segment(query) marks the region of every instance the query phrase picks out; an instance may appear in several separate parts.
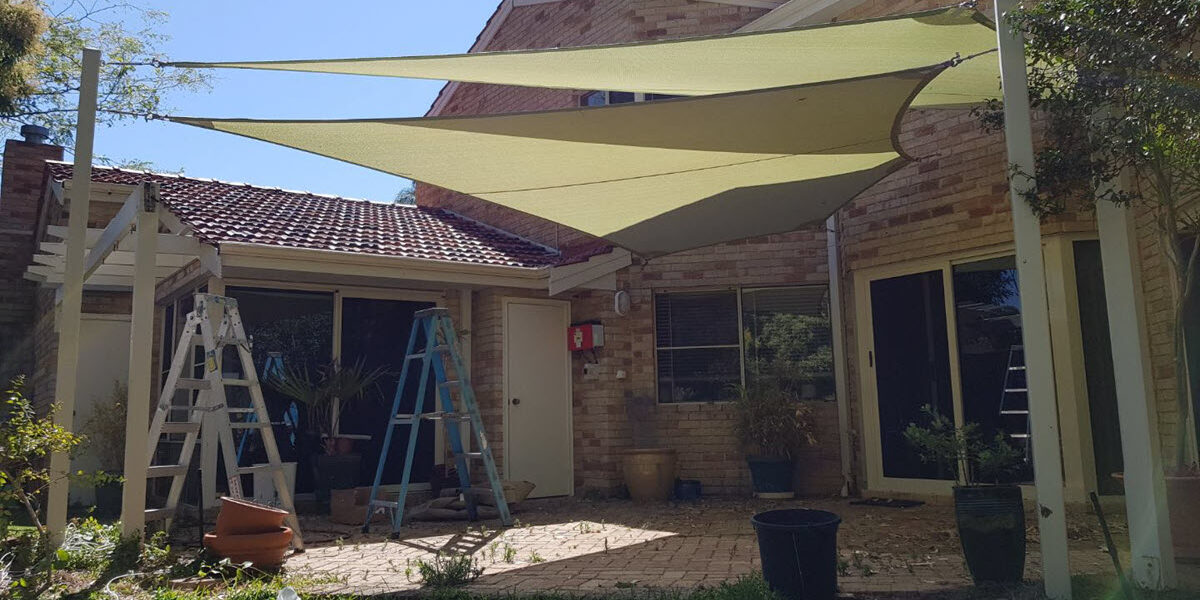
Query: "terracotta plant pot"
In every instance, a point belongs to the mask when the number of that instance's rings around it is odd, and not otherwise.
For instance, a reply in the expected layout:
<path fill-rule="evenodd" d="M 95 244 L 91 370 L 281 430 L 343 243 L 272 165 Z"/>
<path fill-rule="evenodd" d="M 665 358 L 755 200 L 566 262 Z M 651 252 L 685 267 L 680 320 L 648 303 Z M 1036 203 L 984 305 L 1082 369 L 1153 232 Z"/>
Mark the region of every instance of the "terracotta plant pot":
<path fill-rule="evenodd" d="M 677 472 L 677 452 L 673 449 L 657 448 L 659 449 L 632 449 L 624 452 L 623 465 L 624 479 L 631 498 L 638 502 L 669 501 Z"/>
<path fill-rule="evenodd" d="M 282 527 L 283 522 L 288 513 L 284 510 L 243 499 L 237 499 L 229 497 L 221 497 L 222 505 L 216 521 L 215 533 L 220 536 L 255 534 L 274 532 Z"/>
<path fill-rule="evenodd" d="M 206 533 L 203 539 L 204 547 L 221 558 L 227 558 L 235 564 L 250 562 L 253 567 L 260 569 L 275 569 L 281 566 L 293 533 L 291 529 L 286 527 L 280 527 L 275 530 L 265 533 L 242 535 L 225 535 L 217 533 Z"/>
<path fill-rule="evenodd" d="M 1193 563 L 1200 562 L 1200 511 L 1195 510 L 1200 504 L 1200 476 L 1194 475 L 1165 476 L 1172 544 L 1177 561 Z"/>

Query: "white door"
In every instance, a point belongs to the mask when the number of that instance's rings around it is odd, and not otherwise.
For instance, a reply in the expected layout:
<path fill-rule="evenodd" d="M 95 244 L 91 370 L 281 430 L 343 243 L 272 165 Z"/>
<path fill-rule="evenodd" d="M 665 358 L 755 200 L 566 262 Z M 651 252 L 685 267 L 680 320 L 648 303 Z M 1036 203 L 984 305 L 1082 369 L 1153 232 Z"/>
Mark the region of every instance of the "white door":
<path fill-rule="evenodd" d="M 77 376 L 77 397 L 74 423 L 77 431 L 83 428 L 98 406 L 104 406 L 109 402 L 116 382 L 122 385 L 127 384 L 130 341 L 130 322 L 128 317 L 113 315 L 90 315 L 84 314 L 80 323 L 80 349 Z M 70 486 L 70 499 L 71 503 L 94 504 L 94 491 L 91 485 L 73 482 Z M 72 469 L 92 472 L 102 468 L 94 453 L 85 449 L 72 462 Z"/>
<path fill-rule="evenodd" d="M 531 495 L 535 497 L 570 495 L 573 491 L 573 482 L 570 365 L 565 333 L 569 324 L 569 304 L 564 302 L 512 299 L 505 302 L 505 433 L 503 446 L 505 479 L 530 481 L 536 485 Z"/>

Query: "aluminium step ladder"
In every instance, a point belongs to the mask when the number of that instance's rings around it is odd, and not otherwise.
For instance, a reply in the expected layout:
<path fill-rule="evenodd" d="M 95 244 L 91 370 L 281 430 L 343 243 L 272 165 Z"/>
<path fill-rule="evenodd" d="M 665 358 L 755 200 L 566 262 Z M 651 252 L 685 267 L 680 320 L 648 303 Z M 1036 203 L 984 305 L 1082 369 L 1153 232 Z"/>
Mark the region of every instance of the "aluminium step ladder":
<path fill-rule="evenodd" d="M 1007 366 L 1004 377 L 999 410 L 1000 417 L 1016 417 L 1020 419 L 1022 429 L 1016 430 L 1007 434 L 1008 438 L 1018 441 L 1024 449 L 1026 462 L 1030 460 L 1031 448 L 1030 417 L 1028 391 L 1026 379 L 1026 369 L 1023 345 L 1011 345 L 1009 352 Z"/>
<path fill-rule="evenodd" d="M 175 516 L 190 462 L 200 434 L 216 436 L 223 458 L 230 497 L 243 498 L 241 476 L 258 472 L 271 472 L 282 508 L 288 511 L 287 523 L 293 532 L 292 546 L 298 551 L 303 551 L 303 544 L 290 489 L 287 483 L 246 334 L 235 299 L 202 293 L 195 295 L 194 310 L 188 314 L 149 430 L 147 479 L 171 477 L 171 483 L 164 507 L 146 509 L 146 521 L 169 520 Z M 268 459 L 267 464 L 247 467 L 239 467 L 233 429 L 258 430 Z M 153 465 L 162 435 L 186 434 L 177 464 Z M 244 379 L 224 378 L 221 362 L 224 347 L 236 346 Z M 246 387 L 250 400 L 249 407 L 233 407 L 228 404 L 225 386 Z M 185 369 L 190 369 L 194 349 L 199 345 L 204 351 L 203 378 L 183 377 Z M 172 401 L 177 390 L 190 390 L 187 406 L 174 405 Z M 174 412 L 187 411 L 187 421 L 171 420 Z M 215 416 L 206 427 L 204 417 L 208 412 Z"/>
<path fill-rule="evenodd" d="M 371 520 L 378 509 L 392 510 L 392 535 L 397 534 L 403 523 L 404 511 L 417 444 L 420 424 L 423 419 L 442 421 L 450 444 L 469 518 L 475 521 L 478 517 L 477 499 L 471 489 L 468 459 L 482 460 L 501 522 L 510 527 L 512 520 L 490 446 L 484 433 L 483 424 L 466 368 L 459 352 L 455 331 L 448 310 L 443 307 L 416 311 L 383 442 L 362 531 L 369 532 Z M 396 501 L 379 500 L 380 485 L 393 434 L 398 426 L 409 426 L 406 456 L 399 495 Z M 399 414 L 407 379 L 415 362 L 420 370 L 419 382 L 413 414 Z M 424 406 L 431 371 L 441 409 L 425 413 Z M 464 451 L 460 427 L 461 423 L 468 423 L 475 452 Z M 455 379 L 447 378 L 447 363 L 453 371 Z M 423 349 L 418 349 L 418 338 L 423 336 Z M 461 410 L 455 406 L 456 393 Z"/>

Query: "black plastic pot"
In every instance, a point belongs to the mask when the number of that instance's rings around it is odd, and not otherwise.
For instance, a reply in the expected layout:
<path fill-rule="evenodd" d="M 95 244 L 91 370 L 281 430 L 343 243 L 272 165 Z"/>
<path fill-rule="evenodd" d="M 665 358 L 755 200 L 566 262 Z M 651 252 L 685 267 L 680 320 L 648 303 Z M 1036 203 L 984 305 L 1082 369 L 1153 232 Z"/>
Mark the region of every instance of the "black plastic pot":
<path fill-rule="evenodd" d="M 123 485 L 122 481 L 108 481 L 94 486 L 95 500 L 95 511 L 98 517 L 113 518 L 119 517 L 122 507 Z"/>
<path fill-rule="evenodd" d="M 753 490 L 757 496 L 765 498 L 794 498 L 793 477 L 794 465 L 791 459 L 784 458 L 758 457 L 748 457 L 747 460 L 751 474 Z"/>
<path fill-rule="evenodd" d="M 1017 582 L 1022 580 L 1026 556 L 1025 517 L 1020 487 L 1015 485 L 954 487 L 956 521 L 967 565 L 975 582 Z"/>
<path fill-rule="evenodd" d="M 757 514 L 751 520 L 757 534 L 764 578 L 772 590 L 791 600 L 832 600 L 837 594 L 837 530 L 841 520 L 836 514 L 825 511 L 806 509 L 780 509 Z"/>
<path fill-rule="evenodd" d="M 329 491 L 355 488 L 358 484 L 361 456 L 357 454 L 341 454 L 333 455 L 323 454 L 316 457 L 316 480 L 315 490 L 317 501 L 327 502 L 330 496 Z"/>

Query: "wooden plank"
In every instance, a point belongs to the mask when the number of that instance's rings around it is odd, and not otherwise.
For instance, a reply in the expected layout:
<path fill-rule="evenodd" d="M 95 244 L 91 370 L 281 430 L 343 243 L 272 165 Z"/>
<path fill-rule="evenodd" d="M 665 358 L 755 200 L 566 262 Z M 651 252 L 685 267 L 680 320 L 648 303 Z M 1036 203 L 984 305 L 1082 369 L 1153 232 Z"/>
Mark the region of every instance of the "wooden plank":
<path fill-rule="evenodd" d="M 59 406 L 53 417 L 56 424 L 73 432 L 79 352 L 79 338 L 84 277 L 86 231 L 89 206 L 99 73 L 101 58 L 100 50 L 85 47 L 82 51 L 82 62 L 75 143 L 73 174 L 81 179 L 79 189 L 72 192 L 68 228 L 66 256 L 66 271 L 62 305 L 57 322 L 59 332 L 55 381 L 55 402 Z M 50 476 L 46 512 L 46 523 L 52 545 L 60 544 L 66 525 L 69 488 L 67 475 L 70 470 L 70 458 L 65 452 L 55 452 L 50 457 Z"/>
<path fill-rule="evenodd" d="M 1018 281 L 1021 297 L 1022 334 L 1027 368 L 1026 377 L 1029 394 L 1030 427 L 1033 438 L 1033 455 L 1038 524 L 1042 555 L 1041 567 L 1046 596 L 1058 600 L 1069 600 L 1072 595 L 1067 538 L 1057 400 L 1053 365 L 1044 260 L 1042 246 L 1040 221 L 1023 195 L 1033 182 L 1021 175 L 1010 175 L 1009 180 Z M 1004 104 L 1006 145 L 1008 161 L 1014 167 L 1008 171 L 1035 174 L 1031 111 L 1028 92 L 1024 40 L 1019 32 L 1013 30 L 1005 15 L 1017 6 L 1017 0 L 996 0 L 995 11 Z"/>
<path fill-rule="evenodd" d="M 124 469 L 125 481 L 122 504 L 122 529 L 125 536 L 141 536 L 145 526 L 146 473 L 150 459 L 143 449 L 148 445 L 149 417 L 151 407 L 153 363 L 152 352 L 154 338 L 156 267 L 156 243 L 159 221 L 158 184 L 151 183 L 144 186 L 143 192 L 135 195 L 148 200 L 150 209 L 142 202 L 138 202 L 136 223 L 138 247 L 133 279 L 131 337 L 130 341 Z"/>
<path fill-rule="evenodd" d="M 102 265 L 106 257 L 116 248 L 118 243 L 131 231 L 135 223 L 139 221 L 139 216 L 143 211 L 143 189 L 139 185 L 128 197 L 117 214 L 111 219 L 99 238 L 88 254 L 84 272 L 84 281 Z"/>

